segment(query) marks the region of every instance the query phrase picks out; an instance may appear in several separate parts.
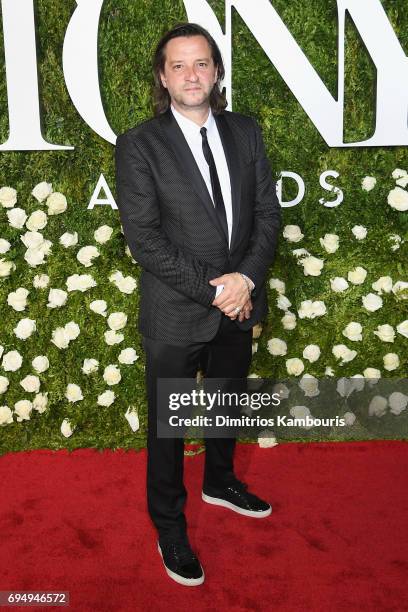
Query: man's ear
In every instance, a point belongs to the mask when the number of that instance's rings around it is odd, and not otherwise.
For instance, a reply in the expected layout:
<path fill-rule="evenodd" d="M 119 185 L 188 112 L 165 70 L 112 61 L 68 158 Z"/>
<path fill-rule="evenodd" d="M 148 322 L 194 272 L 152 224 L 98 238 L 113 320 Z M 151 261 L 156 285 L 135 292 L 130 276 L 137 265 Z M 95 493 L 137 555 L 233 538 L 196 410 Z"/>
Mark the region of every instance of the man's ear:
<path fill-rule="evenodd" d="M 163 86 L 163 87 L 167 88 L 166 81 L 166 80 L 163 73 L 161 71 L 160 74 L 160 79 Z"/>

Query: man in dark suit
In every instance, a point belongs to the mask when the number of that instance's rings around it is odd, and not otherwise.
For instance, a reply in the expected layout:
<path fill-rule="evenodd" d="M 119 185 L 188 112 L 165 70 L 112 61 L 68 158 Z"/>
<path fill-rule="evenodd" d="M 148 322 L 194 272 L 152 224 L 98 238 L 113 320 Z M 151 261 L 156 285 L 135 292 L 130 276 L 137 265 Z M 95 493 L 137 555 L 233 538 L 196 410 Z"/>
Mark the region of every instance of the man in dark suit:
<path fill-rule="evenodd" d="M 265 279 L 275 253 L 281 220 L 280 209 L 259 126 L 252 118 L 225 110 L 226 103 L 220 89 L 224 68 L 220 51 L 210 34 L 198 24 L 178 24 L 165 34 L 157 46 L 153 63 L 155 82 L 155 117 L 118 136 L 116 147 L 117 201 L 124 234 L 132 255 L 141 266 L 139 326 L 146 355 L 146 375 L 148 406 L 148 434 L 147 497 L 149 513 L 158 531 L 158 548 L 168 575 L 181 584 L 196 585 L 205 581 L 202 566 L 190 546 L 183 509 L 187 494 L 183 481 L 184 442 L 182 438 L 162 438 L 157 436 L 157 381 L 161 378 L 194 378 L 203 362 L 207 378 L 247 378 L 252 355 L 252 327 L 267 314 Z M 238 480 L 233 471 L 234 438 L 207 438 L 202 500 L 248 516 L 260 518 L 270 514 L 271 506 L 248 491 L 248 485 Z"/>

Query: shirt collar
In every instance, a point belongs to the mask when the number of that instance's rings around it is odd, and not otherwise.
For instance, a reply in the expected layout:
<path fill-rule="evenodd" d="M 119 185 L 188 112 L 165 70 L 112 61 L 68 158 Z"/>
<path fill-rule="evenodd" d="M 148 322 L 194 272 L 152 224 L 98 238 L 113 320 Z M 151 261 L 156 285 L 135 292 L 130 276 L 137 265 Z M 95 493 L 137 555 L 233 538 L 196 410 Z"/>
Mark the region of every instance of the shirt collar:
<path fill-rule="evenodd" d="M 183 115 L 171 104 L 171 110 L 173 114 L 184 134 L 190 135 L 193 137 L 199 135 L 201 136 L 200 131 L 201 127 L 206 127 L 208 132 L 212 129 L 215 124 L 215 120 L 210 106 L 209 110 L 209 114 L 204 124 L 200 126 L 193 121 Z"/>

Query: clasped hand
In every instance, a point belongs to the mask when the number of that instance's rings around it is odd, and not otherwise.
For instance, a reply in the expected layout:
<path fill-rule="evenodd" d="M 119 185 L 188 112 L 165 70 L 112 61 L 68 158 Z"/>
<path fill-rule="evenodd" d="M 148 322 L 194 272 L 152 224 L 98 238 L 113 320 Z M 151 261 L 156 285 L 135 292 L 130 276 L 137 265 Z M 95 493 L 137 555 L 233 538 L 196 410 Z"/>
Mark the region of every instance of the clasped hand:
<path fill-rule="evenodd" d="M 251 300 L 248 296 L 248 291 L 246 282 L 239 273 L 236 272 L 223 275 L 209 281 L 212 286 L 224 285 L 224 290 L 213 300 L 212 305 L 219 308 L 225 315 L 229 316 L 232 321 L 238 317 L 240 322 L 250 317 L 250 313 L 252 309 L 252 304 Z M 238 315 L 236 311 L 237 307 L 241 309 Z"/>

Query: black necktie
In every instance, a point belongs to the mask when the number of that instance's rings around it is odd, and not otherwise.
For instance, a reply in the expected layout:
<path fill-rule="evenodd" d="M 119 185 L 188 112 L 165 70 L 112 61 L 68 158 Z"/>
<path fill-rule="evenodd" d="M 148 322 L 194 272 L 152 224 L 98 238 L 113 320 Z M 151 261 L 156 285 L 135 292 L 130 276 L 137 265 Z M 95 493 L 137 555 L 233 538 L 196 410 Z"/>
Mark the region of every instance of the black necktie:
<path fill-rule="evenodd" d="M 207 128 L 203 127 L 199 130 L 202 136 L 202 147 L 204 156 L 209 166 L 211 183 L 214 203 L 216 211 L 227 240 L 227 244 L 229 242 L 228 235 L 228 227 L 225 207 L 218 175 L 214 159 L 207 138 Z"/>

